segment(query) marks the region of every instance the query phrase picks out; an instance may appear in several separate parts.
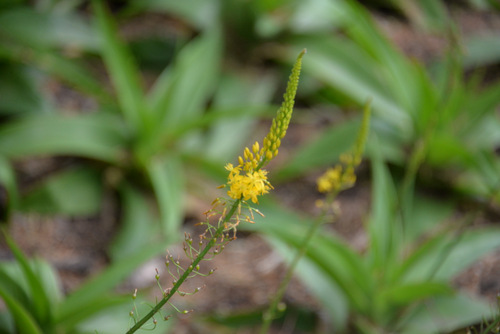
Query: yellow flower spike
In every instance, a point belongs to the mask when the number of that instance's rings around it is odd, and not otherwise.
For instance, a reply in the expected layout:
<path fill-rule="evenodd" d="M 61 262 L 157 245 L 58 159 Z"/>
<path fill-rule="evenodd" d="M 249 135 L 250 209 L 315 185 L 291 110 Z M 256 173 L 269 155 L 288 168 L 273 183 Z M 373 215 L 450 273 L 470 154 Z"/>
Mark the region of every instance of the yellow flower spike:
<path fill-rule="evenodd" d="M 318 191 L 325 193 L 334 192 L 352 187 L 356 181 L 355 167 L 356 167 L 360 164 L 369 129 L 370 111 L 370 101 L 368 101 L 365 106 L 361 126 L 355 143 L 351 151 L 340 155 L 339 159 L 340 163 L 333 168 L 329 168 L 322 176 L 318 178 L 317 183 Z"/>
<path fill-rule="evenodd" d="M 263 141 L 263 147 L 261 148 L 259 143 L 255 142 L 250 148 L 246 147 L 242 156 L 238 156 L 238 167 L 227 163 L 226 168 L 229 172 L 227 184 L 229 188 L 227 195 L 233 199 L 246 201 L 250 200 L 254 203 L 258 203 L 258 196 L 266 194 L 273 188 L 267 178 L 267 171 L 262 169 L 263 165 L 268 162 L 278 154 L 278 149 L 281 144 L 281 140 L 286 133 L 291 117 L 293 111 L 294 101 L 298 85 L 298 81 L 300 73 L 302 58 L 305 53 L 305 48 L 299 55 L 293 68 L 288 82 L 286 91 L 284 95 L 284 100 L 273 121 L 269 132 Z"/>
<path fill-rule="evenodd" d="M 286 91 L 283 97 L 284 101 L 278 111 L 276 116 L 273 120 L 270 130 L 263 142 L 264 155 L 267 161 L 268 162 L 277 155 L 279 147 L 281 143 L 279 140 L 285 136 L 291 117 L 293 110 L 295 97 L 298 86 L 298 82 L 300 74 L 302 62 L 302 57 L 307 52 L 305 48 L 299 55 L 295 63 L 288 81 Z"/>

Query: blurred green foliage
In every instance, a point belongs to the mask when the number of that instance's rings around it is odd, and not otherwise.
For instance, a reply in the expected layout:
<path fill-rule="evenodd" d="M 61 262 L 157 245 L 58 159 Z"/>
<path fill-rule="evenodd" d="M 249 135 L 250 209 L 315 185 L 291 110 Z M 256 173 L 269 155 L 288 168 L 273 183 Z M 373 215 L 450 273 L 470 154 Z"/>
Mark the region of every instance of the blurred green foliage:
<path fill-rule="evenodd" d="M 132 256 L 112 264 L 107 269 L 67 296 L 63 296 L 57 275 L 48 263 L 39 259 L 29 260 L 8 236 L 5 234 L 8 245 L 14 256 L 15 261 L 5 261 L 0 264 L 0 295 L 9 312 L 3 311 L 0 317 L 0 328 L 3 333 L 24 333 L 28 334 L 43 333 L 93 333 L 97 327 L 100 333 L 108 333 L 125 332 L 128 328 L 127 315 L 130 309 L 130 296 L 116 296 L 110 292 L 124 277 L 128 275 L 142 263 L 157 254 L 164 249 L 165 244 L 158 244 L 146 247 Z M 170 327 L 171 322 L 161 322 L 158 326 L 158 331 L 165 330 Z M 141 305 L 141 312 L 147 312 L 148 305 Z"/>
<path fill-rule="evenodd" d="M 417 194 L 420 186 L 439 185 L 451 198 L 458 194 L 463 200 L 500 206 L 500 120 L 496 109 L 500 102 L 500 80 L 485 81 L 483 74 L 500 60 L 499 41 L 497 35 L 462 36 L 443 1 L 369 1 L 289 0 L 201 0 L 167 1 L 152 0 L 106 1 L 8 0 L 0 5 L 0 220 L 9 221 L 14 211 L 93 216 L 99 212 L 104 193 L 111 189 L 120 200 L 120 228 L 109 250 L 112 264 L 105 273 L 64 299 L 57 290 L 55 275 L 43 261 L 28 262 L 10 242 L 18 264 L 4 263 L 0 269 L 0 293 L 10 312 L 3 312 L 0 325 L 7 332 L 76 332 L 89 317 L 84 309 L 107 310 L 102 294 L 116 285 L 125 274 L 178 238 L 188 194 L 206 191 L 197 182 L 201 175 L 219 183 L 225 176 L 222 166 L 233 159 L 257 129 L 258 119 L 272 114 L 278 88 L 286 81 L 286 70 L 300 49 L 307 47 L 298 105 L 314 108 L 357 108 L 371 97 L 374 114 L 367 156 L 372 162 L 373 200 L 371 216 L 366 228 L 370 241 L 366 254 L 358 254 L 332 233 L 319 235 L 298 273 L 332 317 L 336 329 L 348 328 L 350 320 L 363 333 L 391 330 L 407 333 L 447 331 L 481 320 L 488 312 L 484 303 L 453 292 L 448 281 L 473 261 L 498 246 L 498 228 L 474 230 L 460 224 L 442 224 L 456 205 L 455 201 L 423 201 Z M 287 161 L 276 168 L 271 180 L 275 186 L 334 164 L 340 154 L 352 145 L 360 119 L 346 112 L 346 121 L 328 126 L 288 154 Z M 425 65 L 402 54 L 381 32 L 365 7 L 406 19 L 418 29 L 441 36 L 448 44 L 444 54 Z M 252 227 L 270 238 L 272 244 L 282 251 L 298 245 L 306 221 L 272 203 L 265 208 L 266 220 Z M 17 161 L 46 156 L 77 156 L 76 163 L 55 172 L 28 189 L 19 189 Z M 132 19 L 151 14 L 164 16 L 181 31 L 171 36 L 146 34 L 131 41 L 122 28 Z M 91 110 L 63 111 L 51 95 L 49 82 L 68 86 L 92 100 Z M 497 10 L 497 1 L 471 0 L 462 5 L 472 10 Z M 428 314 L 447 309 L 450 316 L 437 329 Z M 111 297 L 109 306 L 122 303 L 122 297 Z M 422 305 L 432 298 L 432 311 Z M 308 120 L 309 114 L 299 109 L 299 115 Z M 45 273 L 42 281 L 33 270 Z"/>

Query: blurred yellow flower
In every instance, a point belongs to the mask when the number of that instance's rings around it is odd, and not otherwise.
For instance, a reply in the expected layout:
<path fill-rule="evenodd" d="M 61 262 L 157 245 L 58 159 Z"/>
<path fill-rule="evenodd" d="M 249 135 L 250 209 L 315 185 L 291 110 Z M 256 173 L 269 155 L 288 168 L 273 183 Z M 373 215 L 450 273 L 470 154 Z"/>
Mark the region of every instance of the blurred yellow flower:
<path fill-rule="evenodd" d="M 333 168 L 329 168 L 319 179 L 318 177 L 317 183 L 318 191 L 325 193 L 335 190 L 339 189 L 341 185 L 342 168 L 339 164 Z"/>

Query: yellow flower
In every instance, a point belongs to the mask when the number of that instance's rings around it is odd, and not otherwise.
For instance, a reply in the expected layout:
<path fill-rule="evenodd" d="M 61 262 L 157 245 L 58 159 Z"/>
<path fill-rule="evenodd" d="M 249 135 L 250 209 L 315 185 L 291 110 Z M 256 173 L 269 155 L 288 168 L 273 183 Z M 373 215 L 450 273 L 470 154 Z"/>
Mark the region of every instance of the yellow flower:
<path fill-rule="evenodd" d="M 231 198 L 235 199 L 252 200 L 253 203 L 258 203 L 258 199 L 257 196 L 263 195 L 269 192 L 272 187 L 267 178 L 267 171 L 264 170 L 252 171 L 241 174 L 241 166 L 234 167 L 230 164 L 228 164 L 230 168 L 225 167 L 230 171 L 227 184 L 231 187 L 227 193 Z"/>

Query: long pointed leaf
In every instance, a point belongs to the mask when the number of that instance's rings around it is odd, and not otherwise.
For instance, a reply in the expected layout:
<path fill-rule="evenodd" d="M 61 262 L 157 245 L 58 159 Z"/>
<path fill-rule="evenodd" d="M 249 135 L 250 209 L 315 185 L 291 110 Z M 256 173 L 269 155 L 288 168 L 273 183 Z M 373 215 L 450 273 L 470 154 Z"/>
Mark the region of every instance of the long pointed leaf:
<path fill-rule="evenodd" d="M 153 225 L 157 219 L 153 214 L 152 209 L 147 197 L 137 189 L 128 184 L 123 184 L 120 188 L 120 195 L 122 204 L 121 221 L 121 225 L 110 247 L 110 255 L 114 261 L 120 260 L 128 257 L 136 253 L 151 241 L 151 237 L 156 234 L 158 227 Z"/>
<path fill-rule="evenodd" d="M 0 155 L 0 191 L 5 191 L 6 199 L 6 209 L 4 213 L 0 214 L 0 222 L 8 222 L 11 213 L 18 206 L 19 197 L 14 170 L 10 164 L 7 159 Z"/>
<path fill-rule="evenodd" d="M 9 292 L 0 287 L 0 295 L 2 299 L 11 312 L 11 313 L 15 320 L 16 326 L 20 333 L 27 334 L 42 334 L 42 331 L 29 312 L 16 300 L 10 296 Z"/>
<path fill-rule="evenodd" d="M 94 304 L 98 300 L 112 288 L 114 287 L 142 263 L 161 252 L 165 249 L 167 242 L 163 242 L 150 245 L 138 252 L 120 261 L 113 264 L 105 271 L 89 281 L 77 290 L 71 294 L 60 304 L 56 314 L 56 323 L 60 323 L 69 328 L 81 320 L 89 306 Z"/>
<path fill-rule="evenodd" d="M 32 269 L 23 253 L 6 233 L 4 233 L 5 238 L 9 247 L 20 266 L 25 277 L 26 277 L 30 291 L 30 299 L 32 304 L 34 315 L 40 324 L 45 325 L 51 321 L 52 313 L 52 308 L 45 290 L 36 272 Z"/>
<path fill-rule="evenodd" d="M 373 263 L 373 268 L 383 270 L 382 275 L 387 271 L 395 259 L 399 252 L 398 246 L 399 244 L 398 240 L 401 236 L 401 227 L 397 225 L 396 215 L 394 214 L 396 207 L 396 201 L 397 195 L 388 170 L 384 165 L 378 145 L 374 145 L 372 157 L 372 177 L 373 181 L 371 218 L 368 227 L 370 235 L 370 253 Z"/>
<path fill-rule="evenodd" d="M 142 89 L 139 78 L 139 72 L 134 63 L 131 54 L 123 42 L 119 39 L 116 27 L 111 17 L 105 8 L 103 1 L 96 0 L 92 2 L 97 18 L 100 34 L 102 38 L 101 44 L 104 60 L 115 88 L 120 106 L 129 125 L 136 130 L 141 130 L 144 125 L 146 114 Z"/>
<path fill-rule="evenodd" d="M 424 244 L 401 264 L 399 271 L 400 278 L 396 279 L 407 282 L 415 282 L 432 278 L 443 280 L 448 280 L 465 269 L 482 256 L 500 247 L 500 230 L 495 228 L 466 231 L 461 235 L 449 236 L 443 235 L 439 235 L 428 241 Z"/>
<path fill-rule="evenodd" d="M 183 198 L 184 194 L 184 174 L 180 160 L 175 157 L 166 157 L 162 158 L 158 157 L 152 161 L 148 171 L 158 202 L 161 218 L 161 224 L 164 234 L 169 238 L 176 238 L 181 222 L 182 224 L 184 202 Z"/>
<path fill-rule="evenodd" d="M 413 313 L 409 319 L 400 318 L 401 327 L 398 332 L 407 334 L 436 333 L 447 333 L 457 329 L 472 325 L 481 321 L 485 318 L 489 318 L 492 314 L 492 307 L 486 302 L 468 297 L 463 294 L 459 294 L 455 296 L 436 298 L 422 305 Z"/>
<path fill-rule="evenodd" d="M 215 83 L 218 78 L 219 65 L 221 53 L 221 37 L 218 29 L 213 29 L 190 43 L 182 50 L 178 56 L 173 69 L 166 70 L 154 85 L 149 98 L 151 108 L 155 117 L 157 128 L 163 135 L 173 131 L 183 123 L 199 116 L 210 94 L 214 91 Z"/>
<path fill-rule="evenodd" d="M 68 155 L 81 156 L 104 161 L 118 165 L 125 155 L 123 150 L 127 145 L 127 137 L 119 119 L 110 115 L 93 114 L 72 117 L 59 115 L 48 115 L 24 118 L 7 124 L 0 128 L 0 155 L 12 159 L 35 155 L 45 155 L 49 154 L 58 155 Z"/>

